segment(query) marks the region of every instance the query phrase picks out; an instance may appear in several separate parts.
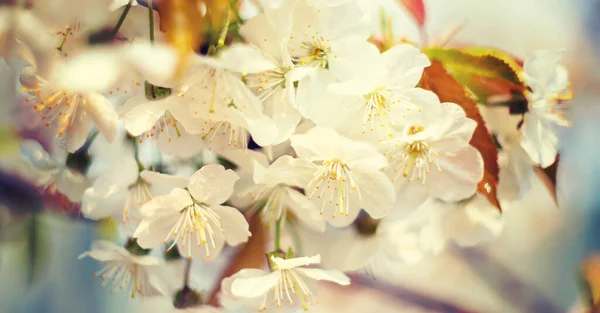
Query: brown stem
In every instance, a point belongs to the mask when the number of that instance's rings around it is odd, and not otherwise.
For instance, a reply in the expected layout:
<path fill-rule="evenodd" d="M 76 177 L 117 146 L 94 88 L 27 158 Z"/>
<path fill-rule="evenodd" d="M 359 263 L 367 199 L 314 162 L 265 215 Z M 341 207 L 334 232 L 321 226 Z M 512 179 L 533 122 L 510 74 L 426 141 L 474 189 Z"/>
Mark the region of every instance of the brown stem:
<path fill-rule="evenodd" d="M 220 290 L 220 283 L 224 278 L 228 277 L 245 268 L 262 268 L 265 262 L 265 239 L 264 226 L 260 219 L 260 214 L 255 214 L 249 222 L 252 235 L 244 246 L 236 251 L 235 255 L 230 260 L 230 264 L 224 271 L 217 280 L 218 284 L 215 286 L 206 303 L 214 306 L 218 306 L 218 298 L 217 296 Z"/>

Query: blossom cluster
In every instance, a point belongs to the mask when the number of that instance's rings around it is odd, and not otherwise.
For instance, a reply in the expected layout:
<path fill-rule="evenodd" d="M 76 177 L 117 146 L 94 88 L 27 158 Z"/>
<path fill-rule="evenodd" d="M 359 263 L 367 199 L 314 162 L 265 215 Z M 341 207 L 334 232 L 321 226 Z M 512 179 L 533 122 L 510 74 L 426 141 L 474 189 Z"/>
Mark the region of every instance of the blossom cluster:
<path fill-rule="evenodd" d="M 267 254 L 261 268 L 246 268 L 222 280 L 220 290 L 222 307 L 248 307 L 261 310 L 282 306 L 307 309 L 316 302 L 314 281 L 324 280 L 347 286 L 351 282 L 344 272 L 363 270 L 382 276 L 401 264 L 412 264 L 441 253 L 450 245 L 471 246 L 498 237 L 504 225 L 499 205 L 525 194 L 534 166 L 545 168 L 553 164 L 558 151 L 557 128 L 570 125 L 564 116 L 570 95 L 567 71 L 559 65 L 560 51 L 538 51 L 523 61 L 496 59 L 519 80 L 510 87 L 522 94 L 522 100 L 495 94 L 481 98 L 482 91 L 462 81 L 459 67 L 445 73 L 465 86 L 460 97 L 479 104 L 483 118 L 458 100 L 452 102 L 438 89 L 422 81 L 438 79 L 426 70 L 457 52 L 448 48 L 442 58 L 427 49 L 429 43 L 384 41 L 375 16 L 367 13 L 368 1 L 283 0 L 232 5 L 225 1 L 225 18 L 219 19 L 219 1 L 205 1 L 202 15 L 214 25 L 200 29 L 206 34 L 201 47 L 176 47 L 167 25 L 169 8 L 154 11 L 152 2 L 141 5 L 134 1 L 34 0 L 0 6 L 0 34 L 3 84 L 16 84 L 13 109 L 25 117 L 15 123 L 17 128 L 38 131 L 41 139 L 24 139 L 19 149 L 43 192 L 59 192 L 78 205 L 85 218 L 102 222 L 111 219 L 119 223 L 119 242 L 95 241 L 91 251 L 82 254 L 105 264 L 97 274 L 114 290 L 127 289 L 132 296 L 174 296 L 159 268 L 164 265 L 157 251 L 196 262 L 228 262 L 220 256 L 225 247 L 236 247 L 258 238 L 250 229 L 253 222 L 268 239 L 255 245 Z M 521 101 L 518 123 L 508 127 L 510 115 L 492 110 L 489 104 L 512 109 Z M 477 132 L 491 142 L 493 153 L 482 151 Z M 242 19 L 241 9 L 252 5 L 256 12 Z M 488 173 L 489 164 L 500 165 L 500 173 Z M 162 1 L 175 6 L 183 1 Z"/>

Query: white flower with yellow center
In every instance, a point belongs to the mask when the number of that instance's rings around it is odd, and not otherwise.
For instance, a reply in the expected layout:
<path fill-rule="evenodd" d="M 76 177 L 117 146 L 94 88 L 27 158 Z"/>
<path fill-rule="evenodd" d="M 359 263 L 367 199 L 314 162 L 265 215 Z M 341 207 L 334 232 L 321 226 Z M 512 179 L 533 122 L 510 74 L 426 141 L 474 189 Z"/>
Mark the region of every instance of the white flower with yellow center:
<path fill-rule="evenodd" d="M 291 144 L 300 159 L 287 165 L 304 184 L 304 190 L 309 199 L 314 202 L 332 226 L 341 227 L 348 225 L 355 219 L 361 208 L 368 212 L 374 218 L 382 218 L 388 214 L 395 200 L 393 187 L 390 181 L 381 170 L 388 165 L 385 157 L 372 146 L 366 143 L 351 140 L 328 128 L 316 127 L 303 134 L 291 136 Z"/>
<path fill-rule="evenodd" d="M 145 170 L 140 171 L 133 155 L 124 155 L 111 169 L 96 179 L 93 185 L 85 191 L 82 204 L 82 212 L 89 219 L 99 219 L 110 216 L 124 224 L 133 223 L 134 229 L 141 220 L 141 214 L 140 210 L 142 206 L 156 196 L 167 194 L 174 188 L 184 188 L 188 182 L 187 178 L 168 175 Z"/>
<path fill-rule="evenodd" d="M 301 118 L 296 108 L 294 83 L 303 77 L 310 70 L 300 67 L 294 63 L 289 53 L 285 48 L 289 41 L 290 33 L 292 8 L 296 1 L 289 1 L 276 8 L 265 8 L 262 13 L 248 20 L 240 29 L 240 33 L 247 41 L 247 45 L 240 44 L 229 47 L 221 56 L 222 60 L 236 71 L 244 74 L 243 78 L 245 83 L 258 97 L 263 104 L 265 112 L 274 122 L 277 135 L 271 144 L 277 144 L 287 140 L 295 130 Z"/>
<path fill-rule="evenodd" d="M 427 199 L 414 213 L 406 218 L 395 223 L 396 231 L 405 233 L 397 236 L 407 236 L 411 234 L 417 238 L 422 251 L 429 254 L 438 254 L 445 250 L 449 243 L 453 242 L 460 246 L 472 246 L 493 240 L 499 236 L 504 226 L 503 215 L 481 194 L 476 194 L 471 198 L 457 202 L 448 203 L 431 198 Z"/>
<path fill-rule="evenodd" d="M 530 87 L 531 91 L 527 93 L 528 103 L 528 111 L 525 115 L 522 128 L 521 145 L 534 162 L 544 168 L 554 163 L 558 147 L 558 139 L 556 133 L 559 127 L 570 127 L 571 123 L 564 117 L 569 105 L 566 101 L 572 98 L 567 70 L 557 63 L 564 53 L 560 51 L 538 51 L 524 61 L 523 81 Z"/>
<path fill-rule="evenodd" d="M 79 259 L 86 257 L 90 257 L 104 264 L 103 268 L 92 275 L 102 280 L 101 288 L 107 288 L 114 292 L 121 291 L 126 291 L 133 298 L 138 295 L 145 296 L 157 296 L 167 294 L 166 287 L 159 277 L 160 265 L 159 261 L 154 257 L 149 255 L 137 255 L 118 245 L 112 242 L 100 240 L 92 243 L 91 250 L 80 255 Z"/>
<path fill-rule="evenodd" d="M 55 149 L 52 157 L 36 140 L 26 140 L 21 143 L 19 148 L 21 155 L 30 168 L 33 172 L 34 183 L 46 191 L 54 192 L 58 191 L 64 194 L 73 202 L 77 202 L 81 201 L 84 192 L 88 185 L 88 182 L 84 175 L 77 171 L 71 169 L 66 166 L 65 162 L 67 155 L 65 151 L 61 149 Z"/>
<path fill-rule="evenodd" d="M 54 83 L 53 74 L 38 72 L 31 76 L 23 74 L 21 80 L 23 84 L 22 91 L 28 94 L 24 101 L 30 105 L 40 118 L 42 124 L 49 128 L 56 129 L 56 137 L 59 143 L 65 147 L 69 152 L 73 152 L 80 148 L 86 141 L 91 124 L 93 123 L 101 134 L 111 141 L 115 135 L 118 116 L 112 105 L 105 97 L 98 93 L 77 91 L 77 86 L 70 86 Z M 59 62 L 51 68 L 59 68 L 63 65 Z M 43 76 L 51 78 L 46 80 Z"/>
<path fill-rule="evenodd" d="M 299 86 L 297 99 L 300 112 L 306 117 L 311 119 L 318 125 L 333 127 L 341 133 L 355 136 L 375 134 L 377 138 L 382 140 L 391 137 L 396 129 L 402 126 L 406 121 L 406 115 L 415 112 L 420 112 L 421 108 L 437 102 L 437 97 L 430 92 L 415 87 L 420 79 L 424 68 L 430 64 L 426 56 L 417 49 L 409 45 L 397 45 L 382 54 L 375 52 L 365 59 L 356 59 L 356 61 L 371 65 L 363 68 L 359 67 L 355 69 L 355 74 L 338 83 L 332 75 L 314 75 L 307 78 Z"/>
<path fill-rule="evenodd" d="M 366 41 L 371 33 L 368 23 L 368 18 L 354 1 L 350 1 L 337 5 L 325 5 L 318 3 L 311 3 L 305 0 L 292 2 L 288 7 L 292 10 L 291 19 L 292 23 L 287 44 L 287 50 L 296 65 L 318 69 L 326 69 L 332 71 L 336 78 L 346 77 L 349 73 L 348 66 L 353 58 L 369 52 L 371 47 Z M 285 31 L 290 27 L 289 22 L 283 16 L 273 20 L 278 21 L 276 25 Z M 360 64 L 352 64 L 352 66 L 360 66 Z"/>
<path fill-rule="evenodd" d="M 197 61 L 194 77 L 189 80 L 189 85 L 182 98 L 189 102 L 187 114 L 188 118 L 182 122 L 189 133 L 200 135 L 204 141 L 209 147 L 224 148 L 246 148 L 250 134 L 259 145 L 270 145 L 277 134 L 270 118 L 263 113 L 263 106 L 259 99 L 244 85 L 239 76 L 219 66 L 225 66 L 219 61 L 206 59 Z M 203 62 L 211 62 L 216 64 L 207 64 Z"/>
<path fill-rule="evenodd" d="M 169 195 L 156 197 L 144 205 L 141 209 L 143 219 L 134 235 L 141 247 L 150 248 L 163 244 L 170 243 L 169 250 L 177 246 L 181 255 L 191 258 L 204 255 L 207 259 L 218 255 L 226 241 L 230 245 L 237 245 L 246 241 L 251 234 L 248 230 L 249 226 L 243 215 L 239 211 L 232 207 L 220 205 L 232 195 L 234 183 L 240 178 L 231 170 L 225 170 L 223 166 L 213 164 L 204 166 L 191 177 L 186 189 L 178 188 L 173 189 Z"/>
<path fill-rule="evenodd" d="M 476 192 L 477 185 L 483 176 L 483 159 L 479 152 L 473 147 L 469 143 L 476 126 L 476 122 L 466 117 L 463 109 L 452 103 L 442 103 L 434 106 L 422 114 L 417 114 L 411 117 L 411 121 L 400 134 L 396 134 L 392 139 L 384 141 L 382 146 L 389 163 L 385 171 L 394 183 L 396 187 L 398 199 L 404 199 L 401 205 L 413 210 L 429 196 L 450 202 L 457 201 L 470 197 Z"/>
<path fill-rule="evenodd" d="M 299 305 L 305 310 L 309 310 L 309 305 L 317 302 L 313 292 L 310 286 L 313 282 L 322 280 L 336 283 L 340 285 L 350 285 L 350 279 L 340 271 L 334 270 L 326 270 L 314 268 L 304 268 L 304 266 L 320 263 L 320 255 L 309 257 L 300 257 L 287 259 L 271 256 L 270 263 L 273 271 L 269 273 L 258 269 L 245 269 L 228 278 L 227 285 L 224 280 L 224 285 L 231 288 L 223 292 L 241 298 L 257 299 L 256 303 L 263 300 L 257 309 L 261 312 L 272 306 L 282 307 L 284 305 L 294 306 Z"/>
<path fill-rule="evenodd" d="M 269 228 L 273 229 L 278 222 L 284 224 L 290 216 L 294 221 L 298 221 L 303 225 L 316 231 L 323 231 L 325 228 L 325 221 L 312 201 L 311 201 L 300 191 L 304 186 L 301 179 L 290 171 L 290 167 L 294 164 L 303 161 L 286 155 L 281 157 L 267 167 L 256 161 L 252 170 L 253 176 L 252 184 L 249 183 L 240 187 L 236 197 L 236 203 L 243 207 L 247 207 L 252 212 L 259 210 L 264 222 Z"/>

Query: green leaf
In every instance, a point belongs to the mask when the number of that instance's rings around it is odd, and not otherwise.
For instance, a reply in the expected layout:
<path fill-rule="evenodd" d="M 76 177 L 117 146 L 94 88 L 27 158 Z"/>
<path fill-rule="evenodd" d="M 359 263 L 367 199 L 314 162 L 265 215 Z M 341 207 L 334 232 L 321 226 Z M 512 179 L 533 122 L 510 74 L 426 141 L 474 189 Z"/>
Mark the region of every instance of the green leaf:
<path fill-rule="evenodd" d="M 489 54 L 484 54 L 480 50 L 481 55 L 472 54 L 456 49 L 434 48 L 428 48 L 423 51 L 432 61 L 438 61 L 443 64 L 444 68 L 462 85 L 467 88 L 473 98 L 480 103 L 487 104 L 495 101 L 492 99 L 501 99 L 508 103 L 513 97 L 521 95 L 525 88 L 518 75 L 512 66 L 499 57 Z"/>

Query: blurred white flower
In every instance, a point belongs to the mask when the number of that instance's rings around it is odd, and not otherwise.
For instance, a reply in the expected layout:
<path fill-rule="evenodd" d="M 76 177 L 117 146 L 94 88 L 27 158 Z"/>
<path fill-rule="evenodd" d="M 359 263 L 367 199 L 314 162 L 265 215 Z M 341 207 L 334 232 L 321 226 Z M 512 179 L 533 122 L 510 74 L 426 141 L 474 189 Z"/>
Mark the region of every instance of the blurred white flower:
<path fill-rule="evenodd" d="M 521 145 L 528 154 L 535 164 L 539 164 L 543 169 L 554 163 L 558 147 L 558 139 L 556 134 L 558 127 L 570 127 L 571 123 L 566 120 L 565 114 L 569 104 L 564 102 L 572 98 L 567 70 L 557 63 L 563 55 L 563 51 L 537 51 L 524 61 L 523 81 L 530 87 L 531 91 L 527 93 L 529 104 L 529 110 L 525 115 L 522 127 Z"/>
<path fill-rule="evenodd" d="M 133 155 L 123 155 L 120 161 L 115 164 L 112 168 L 96 179 L 93 186 L 85 190 L 82 203 L 82 212 L 87 218 L 98 219 L 110 216 L 124 224 L 131 222 L 136 226 L 141 220 L 140 208 L 154 197 L 167 194 L 174 188 L 183 188 L 187 186 L 188 179 L 140 169 Z"/>
<path fill-rule="evenodd" d="M 40 63 L 45 63 L 43 67 L 37 66 L 43 64 L 36 64 L 35 73 L 25 73 L 21 74 L 22 91 L 28 94 L 24 101 L 34 109 L 43 125 L 56 129 L 56 137 L 58 142 L 70 152 L 74 152 L 82 146 L 88 137 L 88 132 L 93 123 L 99 132 L 111 142 L 116 135 L 118 116 L 111 103 L 101 94 L 94 92 L 80 92 L 77 80 L 72 80 L 66 85 L 57 78 L 61 73 L 64 63 L 58 59 L 50 57 Z"/>
<path fill-rule="evenodd" d="M 160 278 L 160 264 L 157 258 L 150 255 L 137 255 L 114 243 L 109 241 L 100 240 L 93 242 L 91 250 L 80 255 L 79 259 L 86 257 L 90 257 L 104 264 L 103 268 L 92 275 L 98 277 L 102 280 L 101 288 L 107 287 L 114 291 L 124 290 L 134 298 L 138 295 L 145 296 L 162 296 L 167 294 L 165 287 Z"/>
<path fill-rule="evenodd" d="M 490 241 L 498 237 L 502 230 L 504 222 L 501 214 L 483 195 L 477 194 L 470 199 L 454 203 L 448 203 L 430 198 L 426 201 L 410 216 L 404 219 L 405 226 L 398 224 L 394 227 L 404 227 L 407 233 L 412 233 L 416 235 L 424 252 L 437 254 L 445 250 L 447 244 L 452 241 L 460 246 L 471 246 Z"/>
<path fill-rule="evenodd" d="M 36 185 L 52 192 L 57 190 L 67 196 L 73 202 L 77 202 L 81 201 L 84 192 L 88 185 L 88 182 L 84 175 L 77 171 L 68 168 L 65 164 L 67 154 L 65 153 L 54 158 L 35 140 L 24 140 L 19 147 L 21 155 L 34 173 Z"/>

